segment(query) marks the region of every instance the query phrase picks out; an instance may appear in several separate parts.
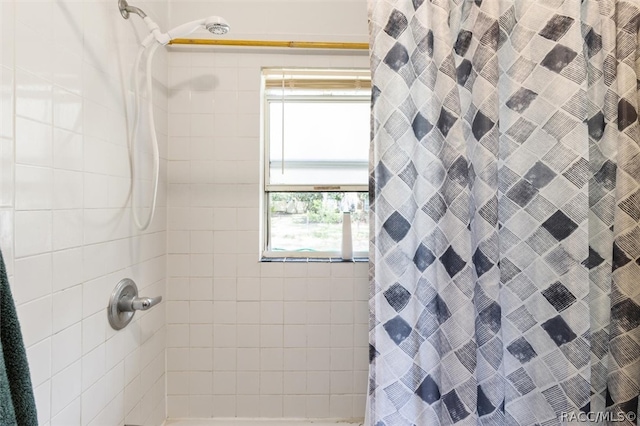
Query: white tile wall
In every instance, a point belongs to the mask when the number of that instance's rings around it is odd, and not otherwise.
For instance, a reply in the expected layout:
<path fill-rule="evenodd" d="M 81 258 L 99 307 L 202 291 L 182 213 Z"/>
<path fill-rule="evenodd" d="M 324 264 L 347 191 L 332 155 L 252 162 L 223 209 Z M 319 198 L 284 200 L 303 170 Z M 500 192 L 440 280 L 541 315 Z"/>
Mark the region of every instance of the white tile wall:
<path fill-rule="evenodd" d="M 259 251 L 260 71 L 262 66 L 368 67 L 368 55 L 258 50 L 230 51 L 221 49 L 192 51 L 173 49 L 169 56 L 168 261 L 167 389 L 169 417 L 284 417 L 363 418 L 368 364 L 368 291 L 367 264 L 291 263 L 258 263 Z"/>
<path fill-rule="evenodd" d="M 368 67 L 367 55 L 305 53 L 262 50 L 179 51 L 157 55 L 154 69 L 157 121 L 162 161 L 159 209 L 153 227 L 144 235 L 134 231 L 127 202 L 129 183 L 124 106 L 136 42 L 145 31 L 136 17 L 124 22 L 111 1 L 7 0 L 0 2 L 0 241 L 11 280 L 30 360 L 41 425 L 72 425 L 161 424 L 165 416 L 165 402 L 170 417 L 362 417 L 367 365 L 367 264 L 262 264 L 258 263 L 259 185 L 259 72 L 261 66 Z M 210 3 L 177 1 L 169 14 L 167 1 L 135 2 L 163 26 L 170 14 L 173 25 L 215 12 L 230 19 L 236 38 L 285 38 L 366 41 L 366 7 L 364 1 L 306 1 L 271 20 L 262 18 L 277 2 L 217 1 L 213 10 Z M 139 314 L 124 332 L 110 330 L 103 312 L 111 289 L 124 276 L 135 278 L 144 294 L 164 294 L 166 302 L 153 310 Z M 141 174 L 149 173 L 150 162 L 141 160 Z M 292 12 L 317 19 L 289 19 Z"/>
<path fill-rule="evenodd" d="M 117 333 L 109 328 L 105 312 L 109 294 L 118 281 L 127 276 L 135 279 L 144 294 L 165 294 L 166 236 L 166 199 L 163 194 L 153 229 L 141 235 L 131 224 L 129 207 L 126 201 L 129 183 L 124 98 L 139 35 L 145 30 L 139 20 L 123 21 L 112 1 L 3 0 L 0 6 L 0 243 L 11 277 L 11 282 L 26 345 L 38 410 L 39 424 L 69 426 L 135 424 L 160 425 L 165 419 L 165 304 L 137 316 L 128 328 Z M 166 159 L 166 54 L 158 54 L 153 73 L 158 84 L 156 102 L 163 155 Z M 135 2 L 161 23 L 166 24 L 167 2 Z"/>

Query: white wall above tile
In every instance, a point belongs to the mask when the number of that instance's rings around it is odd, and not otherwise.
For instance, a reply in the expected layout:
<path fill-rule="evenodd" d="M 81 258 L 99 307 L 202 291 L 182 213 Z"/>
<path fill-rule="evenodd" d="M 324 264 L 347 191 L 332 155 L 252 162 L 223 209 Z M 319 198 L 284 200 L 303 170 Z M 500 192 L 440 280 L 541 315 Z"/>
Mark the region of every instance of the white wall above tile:
<path fill-rule="evenodd" d="M 188 0 L 174 0 L 170 6 L 170 21 L 172 25 L 212 15 L 222 16 L 230 23 L 231 31 L 224 37 L 236 39 L 263 39 L 286 40 L 293 36 L 308 41 L 349 41 L 366 42 L 368 37 L 366 0 L 338 1 L 307 0 L 303 1 L 277 0 L 250 0 L 209 2 Z M 225 58 L 226 62 L 234 67 L 233 58 Z M 221 59 L 216 60 L 217 66 L 225 62 Z M 194 36 L 207 37 L 206 32 Z M 203 60 L 198 60 L 191 65 L 201 64 Z"/>

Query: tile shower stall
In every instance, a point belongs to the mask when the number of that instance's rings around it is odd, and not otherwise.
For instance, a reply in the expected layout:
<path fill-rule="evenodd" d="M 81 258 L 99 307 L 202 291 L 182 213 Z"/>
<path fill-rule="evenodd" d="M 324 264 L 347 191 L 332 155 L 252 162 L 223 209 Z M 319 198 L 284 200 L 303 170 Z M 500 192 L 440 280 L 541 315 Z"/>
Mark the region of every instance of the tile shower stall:
<path fill-rule="evenodd" d="M 160 425 L 169 419 L 222 418 L 295 418 L 358 419 L 364 415 L 368 358 L 368 263 L 259 263 L 261 67 L 368 67 L 367 52 L 291 51 L 272 49 L 178 48 L 159 49 L 153 64 L 154 106 L 161 158 L 158 209 L 150 229 L 138 231 L 131 218 L 128 128 L 131 122 L 131 71 L 137 47 L 148 31 L 138 17 L 122 20 L 115 1 L 3 0 L 0 4 L 0 243 L 6 261 L 26 345 L 41 425 Z M 144 1 L 136 4 L 165 29 L 206 15 L 223 15 L 233 27 L 227 38 L 248 39 L 367 41 L 366 1 Z M 114 286 L 126 276 L 137 281 L 141 296 L 163 296 L 163 302 L 149 311 L 139 312 L 125 329 L 115 332 L 107 323 L 106 306 Z M 150 188 L 150 147 L 143 148 L 135 158 L 141 187 Z"/>

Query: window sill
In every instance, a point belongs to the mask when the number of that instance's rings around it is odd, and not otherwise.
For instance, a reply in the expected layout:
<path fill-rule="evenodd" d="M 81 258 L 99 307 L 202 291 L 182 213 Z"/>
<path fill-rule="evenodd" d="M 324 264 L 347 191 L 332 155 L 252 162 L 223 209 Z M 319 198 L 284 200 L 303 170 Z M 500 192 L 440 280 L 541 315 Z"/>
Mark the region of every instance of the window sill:
<path fill-rule="evenodd" d="M 364 263 L 369 261 L 369 257 L 355 257 L 350 260 L 345 260 L 339 257 L 328 257 L 324 258 L 314 257 L 261 257 L 260 262 L 270 263 L 268 262 L 277 263 Z"/>

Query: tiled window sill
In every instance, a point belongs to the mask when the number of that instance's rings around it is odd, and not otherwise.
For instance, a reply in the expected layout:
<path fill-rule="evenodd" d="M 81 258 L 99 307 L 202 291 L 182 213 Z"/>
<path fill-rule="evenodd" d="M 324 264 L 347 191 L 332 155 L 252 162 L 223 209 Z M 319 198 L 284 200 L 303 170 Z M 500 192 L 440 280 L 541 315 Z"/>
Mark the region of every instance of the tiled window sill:
<path fill-rule="evenodd" d="M 340 257 L 320 258 L 315 258 L 311 257 L 307 258 L 302 257 L 277 257 L 273 258 L 269 257 L 262 257 L 260 261 L 263 262 L 298 263 L 364 263 L 369 261 L 369 257 L 355 257 L 350 260 L 344 260 Z"/>

